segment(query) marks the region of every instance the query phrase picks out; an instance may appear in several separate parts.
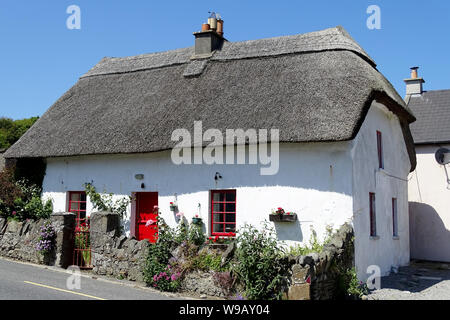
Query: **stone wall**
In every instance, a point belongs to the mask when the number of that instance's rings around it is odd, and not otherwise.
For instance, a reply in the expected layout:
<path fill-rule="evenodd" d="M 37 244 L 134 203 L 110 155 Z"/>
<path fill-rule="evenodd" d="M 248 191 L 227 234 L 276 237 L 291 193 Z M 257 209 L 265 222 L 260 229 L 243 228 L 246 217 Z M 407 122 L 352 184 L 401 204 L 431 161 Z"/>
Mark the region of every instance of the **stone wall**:
<path fill-rule="evenodd" d="M 292 300 L 326 300 L 339 298 L 339 288 L 338 281 L 342 272 L 354 266 L 354 247 L 353 243 L 354 235 L 352 226 L 345 224 L 333 235 L 328 244 L 324 245 L 323 251 L 319 253 L 313 253 L 309 255 L 297 257 L 296 262 L 292 267 L 292 273 L 291 284 L 287 293 L 287 299 Z"/>
<path fill-rule="evenodd" d="M 2 171 L 4 169 L 5 165 L 5 160 L 3 155 L 5 150 L 3 149 L 1 149 L 0 152 L 0 171 Z"/>
<path fill-rule="evenodd" d="M 39 234 L 40 228 L 45 222 L 45 220 L 35 221 L 31 220 L 20 222 L 12 220 L 8 222 L 5 218 L 0 218 L 0 256 L 23 261 L 35 263 L 42 263 L 42 256 L 35 250 Z M 58 213 L 52 215 L 50 219 L 57 233 L 56 240 L 56 248 L 52 254 L 50 261 L 50 265 L 58 266 L 65 268 L 72 264 L 73 242 L 74 225 L 75 221 L 75 215 L 70 213 Z"/>
<path fill-rule="evenodd" d="M 93 272 L 100 275 L 106 275 L 133 281 L 144 282 L 142 271 L 143 267 L 150 243 L 146 240 L 138 241 L 134 238 L 128 238 L 124 235 L 120 235 L 120 222 L 118 214 L 103 212 L 92 213 L 90 219 L 91 223 L 90 230 Z"/>

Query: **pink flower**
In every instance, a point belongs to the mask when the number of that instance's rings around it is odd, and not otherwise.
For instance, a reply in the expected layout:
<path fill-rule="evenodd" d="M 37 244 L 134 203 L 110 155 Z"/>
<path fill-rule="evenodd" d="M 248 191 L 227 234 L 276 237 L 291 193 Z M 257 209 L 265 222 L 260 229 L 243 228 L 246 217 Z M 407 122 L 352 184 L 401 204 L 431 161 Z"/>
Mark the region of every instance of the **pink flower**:
<path fill-rule="evenodd" d="M 16 215 L 16 211 L 14 211 L 13 210 L 12 215 Z"/>
<path fill-rule="evenodd" d="M 184 213 L 180 212 L 179 212 L 175 215 L 178 217 L 183 217 L 184 215 Z"/>
<path fill-rule="evenodd" d="M 156 222 L 157 221 L 155 221 L 151 219 L 150 219 L 146 222 L 145 226 L 148 227 Z"/>

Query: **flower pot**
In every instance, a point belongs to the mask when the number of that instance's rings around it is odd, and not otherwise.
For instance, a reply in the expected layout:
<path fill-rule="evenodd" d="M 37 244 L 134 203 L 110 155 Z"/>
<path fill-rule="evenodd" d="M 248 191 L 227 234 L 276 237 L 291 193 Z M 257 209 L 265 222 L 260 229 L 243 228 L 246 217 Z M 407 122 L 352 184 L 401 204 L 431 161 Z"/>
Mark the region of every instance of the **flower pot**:
<path fill-rule="evenodd" d="M 297 221 L 297 214 L 293 214 L 289 215 L 285 214 L 281 215 L 275 214 L 276 215 L 273 214 L 269 215 L 269 220 L 273 222 L 292 222 Z"/>
<path fill-rule="evenodd" d="M 193 218 L 192 219 L 192 223 L 195 224 L 199 225 L 202 224 L 202 218 L 195 217 Z"/>
<path fill-rule="evenodd" d="M 173 212 L 176 210 L 177 206 L 173 205 L 170 206 L 170 211 L 174 211 Z"/>

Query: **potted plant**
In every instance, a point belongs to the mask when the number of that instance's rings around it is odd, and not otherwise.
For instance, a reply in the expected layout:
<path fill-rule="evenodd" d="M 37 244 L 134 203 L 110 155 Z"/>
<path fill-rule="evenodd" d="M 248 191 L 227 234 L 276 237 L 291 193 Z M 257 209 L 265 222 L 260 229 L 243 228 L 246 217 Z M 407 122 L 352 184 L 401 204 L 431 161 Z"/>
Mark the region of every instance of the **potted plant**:
<path fill-rule="evenodd" d="M 196 214 L 192 219 L 192 223 L 194 224 L 201 225 L 202 223 L 202 218 L 198 216 L 200 215 Z"/>
<path fill-rule="evenodd" d="M 278 208 L 277 210 L 272 210 L 272 212 L 269 216 L 269 220 L 275 222 L 292 222 L 297 220 L 297 214 L 293 212 L 286 212 L 283 208 L 279 207 Z"/>
<path fill-rule="evenodd" d="M 176 202 L 170 202 L 170 211 L 175 212 L 177 208 L 178 207 Z"/>

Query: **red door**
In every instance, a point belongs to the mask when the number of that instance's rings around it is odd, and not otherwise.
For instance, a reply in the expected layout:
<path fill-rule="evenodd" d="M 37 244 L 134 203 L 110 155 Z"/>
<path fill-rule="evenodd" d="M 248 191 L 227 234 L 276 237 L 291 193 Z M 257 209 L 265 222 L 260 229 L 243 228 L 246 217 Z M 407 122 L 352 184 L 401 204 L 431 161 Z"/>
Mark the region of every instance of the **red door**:
<path fill-rule="evenodd" d="M 158 209 L 158 192 L 145 192 L 141 193 L 136 193 L 136 236 L 137 240 L 148 239 L 150 242 L 155 243 L 157 239 L 158 223 L 157 225 Z"/>

